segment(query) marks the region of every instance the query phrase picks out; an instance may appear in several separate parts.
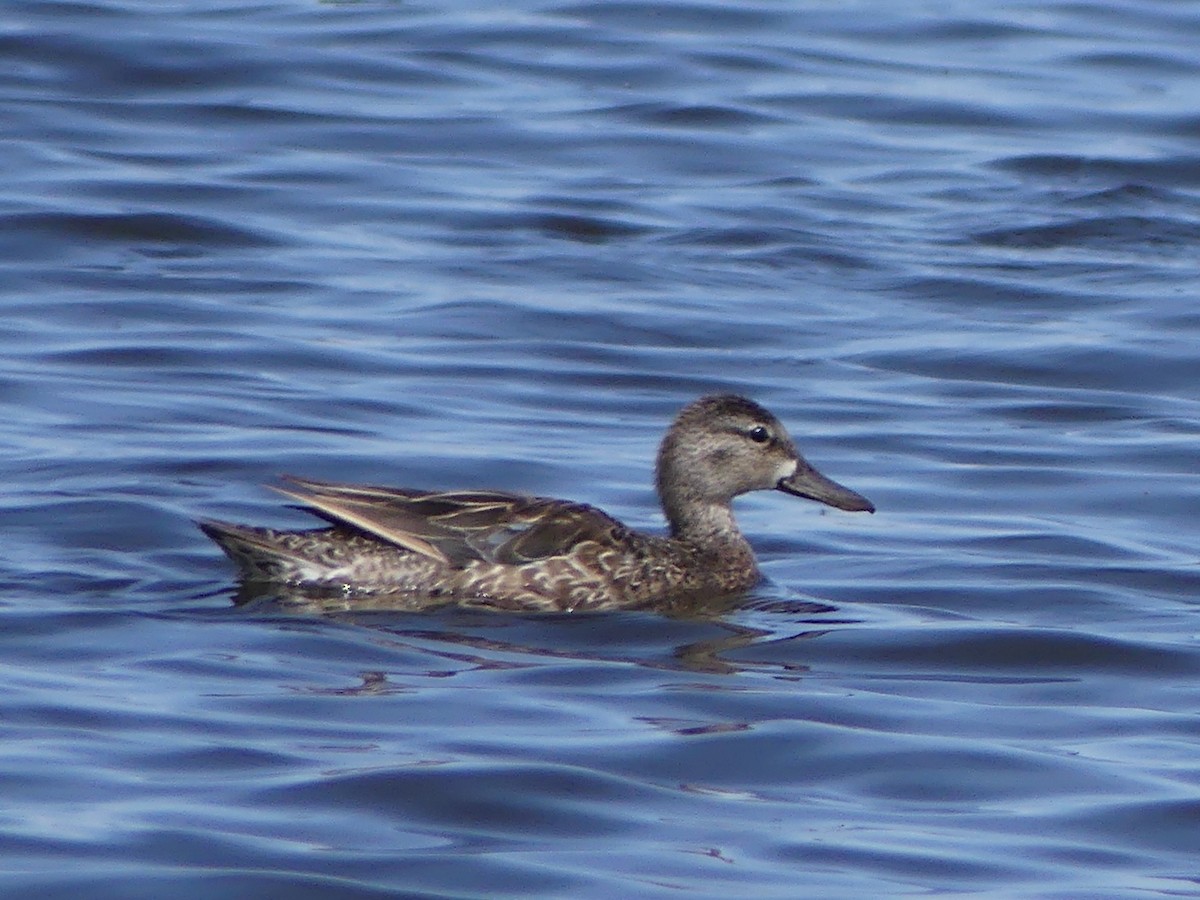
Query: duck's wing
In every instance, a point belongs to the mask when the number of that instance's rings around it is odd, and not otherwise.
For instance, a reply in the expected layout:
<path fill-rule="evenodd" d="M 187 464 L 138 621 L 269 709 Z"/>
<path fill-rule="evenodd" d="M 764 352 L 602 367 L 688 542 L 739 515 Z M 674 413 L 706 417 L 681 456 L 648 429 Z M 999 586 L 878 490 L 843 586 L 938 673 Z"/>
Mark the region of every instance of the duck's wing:
<path fill-rule="evenodd" d="M 622 524 L 594 507 L 570 502 L 489 491 L 431 492 L 374 486 L 331 483 L 284 476 L 290 487 L 275 489 L 333 523 L 351 525 L 378 538 L 449 565 L 461 566 L 475 560 L 517 565 L 568 553 L 584 542 L 614 543 L 627 531 Z"/>

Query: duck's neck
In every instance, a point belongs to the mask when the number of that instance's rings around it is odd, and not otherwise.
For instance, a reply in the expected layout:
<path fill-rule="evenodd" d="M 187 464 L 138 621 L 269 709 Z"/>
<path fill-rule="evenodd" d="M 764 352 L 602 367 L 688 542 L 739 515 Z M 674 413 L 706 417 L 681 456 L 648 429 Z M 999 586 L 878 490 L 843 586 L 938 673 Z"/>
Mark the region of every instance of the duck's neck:
<path fill-rule="evenodd" d="M 686 515 L 671 516 L 671 539 L 676 550 L 693 563 L 709 587 L 723 591 L 743 590 L 754 584 L 760 576 L 754 553 L 749 543 L 742 535 L 728 505 L 702 506 L 689 507 Z"/>
<path fill-rule="evenodd" d="M 741 534 L 731 508 L 725 504 L 700 504 L 674 509 L 668 504 L 664 504 L 669 523 L 671 537 L 699 545 L 711 545 L 746 544 L 745 538 Z"/>

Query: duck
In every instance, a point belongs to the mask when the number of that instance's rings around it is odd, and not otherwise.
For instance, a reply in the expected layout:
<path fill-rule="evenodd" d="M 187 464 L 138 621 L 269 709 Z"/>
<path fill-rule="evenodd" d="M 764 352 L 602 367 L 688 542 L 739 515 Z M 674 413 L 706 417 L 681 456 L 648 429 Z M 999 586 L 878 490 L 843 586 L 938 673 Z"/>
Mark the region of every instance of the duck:
<path fill-rule="evenodd" d="M 585 503 L 496 491 L 466 490 L 424 490 L 331 482 L 290 476 L 273 489 L 325 521 L 324 527 L 295 531 L 202 519 L 196 523 L 238 567 L 243 584 L 335 591 L 348 597 L 388 594 L 424 597 L 430 605 L 449 604 L 519 611 L 573 612 L 647 607 L 681 598 L 744 593 L 762 578 L 754 552 L 736 523 L 732 500 L 751 491 L 774 490 L 850 512 L 875 512 L 874 505 L 862 495 L 824 476 L 802 457 L 782 423 L 762 405 L 737 394 L 705 396 L 683 407 L 658 447 L 655 484 L 668 527 L 666 535 L 649 534 L 629 527 L 603 511 Z"/>

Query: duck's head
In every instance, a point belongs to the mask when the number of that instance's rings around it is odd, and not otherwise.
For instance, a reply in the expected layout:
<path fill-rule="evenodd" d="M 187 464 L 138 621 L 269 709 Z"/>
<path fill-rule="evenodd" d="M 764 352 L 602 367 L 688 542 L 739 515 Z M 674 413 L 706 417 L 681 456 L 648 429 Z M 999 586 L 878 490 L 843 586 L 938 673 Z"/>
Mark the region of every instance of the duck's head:
<path fill-rule="evenodd" d="M 690 404 L 679 413 L 660 446 L 657 469 L 657 490 L 673 531 L 678 532 L 719 517 L 719 510 L 727 511 L 733 498 L 749 491 L 776 489 L 844 510 L 874 512 L 874 506 L 868 499 L 822 475 L 799 454 L 785 428 L 768 410 L 748 399 L 735 395 L 706 396 Z"/>

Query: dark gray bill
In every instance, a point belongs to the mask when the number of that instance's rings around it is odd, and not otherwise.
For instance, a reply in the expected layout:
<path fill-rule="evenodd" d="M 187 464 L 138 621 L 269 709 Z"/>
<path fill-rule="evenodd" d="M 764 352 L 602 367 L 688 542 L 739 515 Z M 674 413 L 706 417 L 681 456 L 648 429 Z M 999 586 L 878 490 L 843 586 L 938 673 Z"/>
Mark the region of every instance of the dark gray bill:
<path fill-rule="evenodd" d="M 833 481 L 802 461 L 793 475 L 779 480 L 776 488 L 787 493 L 813 500 L 847 511 L 863 511 L 873 513 L 876 509 L 871 502 L 861 495 Z"/>

